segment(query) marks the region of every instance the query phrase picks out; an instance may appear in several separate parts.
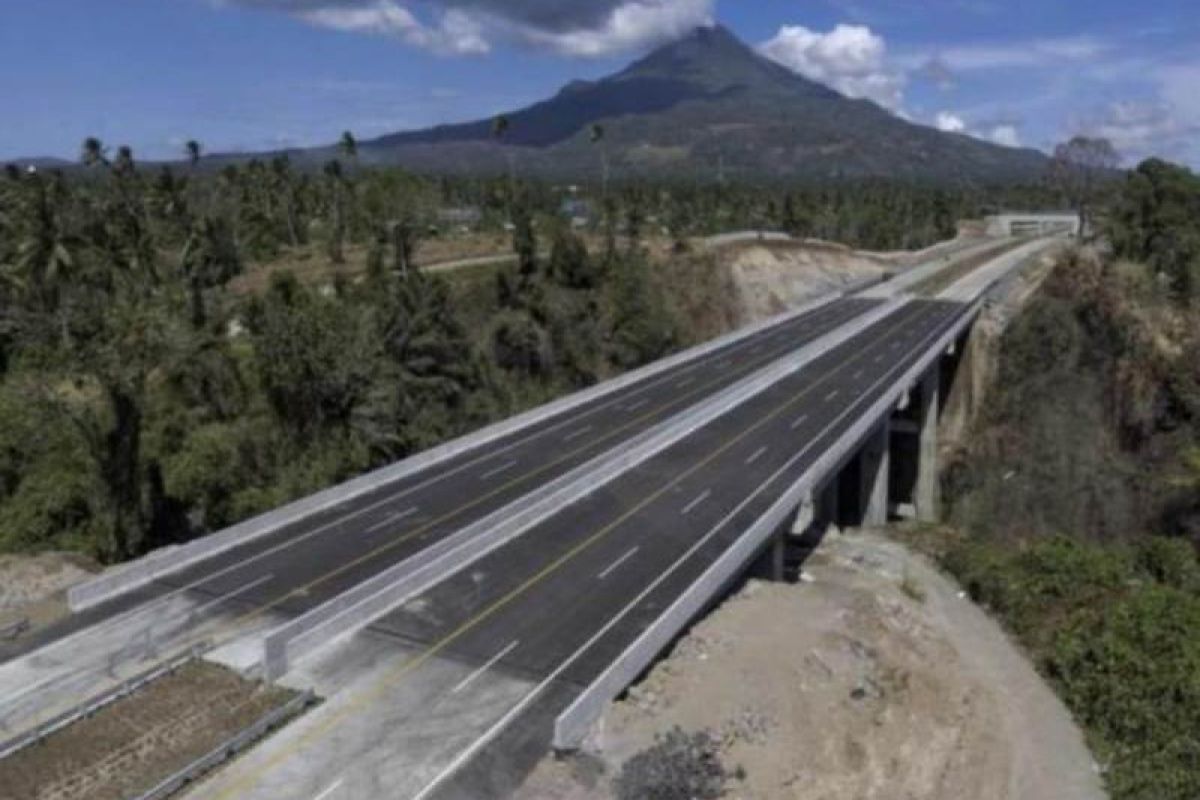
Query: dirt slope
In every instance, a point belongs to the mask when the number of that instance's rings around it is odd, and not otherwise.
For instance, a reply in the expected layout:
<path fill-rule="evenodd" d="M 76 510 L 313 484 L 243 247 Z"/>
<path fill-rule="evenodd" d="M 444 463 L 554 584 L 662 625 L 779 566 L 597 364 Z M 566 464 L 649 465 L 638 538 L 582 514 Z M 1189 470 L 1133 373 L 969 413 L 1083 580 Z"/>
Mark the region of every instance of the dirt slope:
<path fill-rule="evenodd" d="M 997 625 L 962 596 L 956 585 L 906 548 L 875 533 L 831 536 L 808 566 L 811 582 L 793 586 L 753 583 L 696 626 L 626 699 L 613 705 L 592 747 L 604 768 L 598 775 L 595 760 L 547 761 L 531 778 L 520 797 L 595 800 L 612 797 L 611 780 L 623 763 L 676 725 L 687 731 L 711 731 L 722 741 L 722 761 L 731 773 L 740 765 L 746 777 L 730 782 L 726 796 L 756 800 L 1097 800 L 1105 796 L 1091 758 L 1069 714 Z"/>

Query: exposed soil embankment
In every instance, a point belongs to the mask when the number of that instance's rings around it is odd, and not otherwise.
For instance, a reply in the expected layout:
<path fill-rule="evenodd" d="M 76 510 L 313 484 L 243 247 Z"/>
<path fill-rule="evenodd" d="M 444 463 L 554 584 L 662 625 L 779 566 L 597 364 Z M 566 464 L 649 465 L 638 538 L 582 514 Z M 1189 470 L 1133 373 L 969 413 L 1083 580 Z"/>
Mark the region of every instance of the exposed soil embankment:
<path fill-rule="evenodd" d="M 614 780 L 633 757 L 677 726 L 688 732 L 708 731 L 727 774 L 726 796 L 758 800 L 888 800 L 907 798 L 931 800 L 1088 800 L 1105 797 L 1090 755 L 1067 711 L 996 624 L 964 597 L 959 587 L 919 556 L 875 533 L 831 535 L 808 565 L 809 581 L 793 586 L 752 583 L 698 625 L 608 715 L 599 728 L 590 756 L 561 762 L 547 761 L 531 778 L 520 797 L 595 800 L 617 796 Z"/>
<path fill-rule="evenodd" d="M 885 259 L 864 255 L 840 245 L 805 242 L 751 242 L 729 246 L 721 252 L 722 261 L 727 264 L 736 288 L 736 305 L 741 323 L 746 324 L 778 314 L 833 291 L 841 290 L 859 281 L 882 278 L 891 268 Z"/>

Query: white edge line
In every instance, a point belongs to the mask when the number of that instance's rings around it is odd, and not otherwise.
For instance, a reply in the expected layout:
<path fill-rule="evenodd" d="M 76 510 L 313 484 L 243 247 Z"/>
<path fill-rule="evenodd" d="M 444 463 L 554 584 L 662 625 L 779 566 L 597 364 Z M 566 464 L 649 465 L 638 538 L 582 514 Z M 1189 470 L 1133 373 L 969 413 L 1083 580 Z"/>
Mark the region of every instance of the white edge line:
<path fill-rule="evenodd" d="M 515 459 L 513 459 L 500 466 L 480 475 L 480 480 L 488 480 L 516 466 L 519 462 Z"/>
<path fill-rule="evenodd" d="M 686 516 L 709 497 L 713 491 L 709 488 L 704 491 L 694 499 L 685 507 L 681 510 L 681 515 Z"/>
<path fill-rule="evenodd" d="M 333 794 L 336 790 L 342 786 L 344 782 L 344 778 L 340 778 L 314 798 L 314 800 L 325 800 Z"/>
<path fill-rule="evenodd" d="M 468 676 L 451 690 L 451 694 L 457 694 L 467 687 L 513 650 L 519 645 L 519 640 L 515 640 L 490 659 L 483 665 Z"/>
<path fill-rule="evenodd" d="M 618 568 L 636 554 L 639 550 L 641 546 L 635 546 L 614 562 L 596 577 L 600 580 L 604 580 Z"/>

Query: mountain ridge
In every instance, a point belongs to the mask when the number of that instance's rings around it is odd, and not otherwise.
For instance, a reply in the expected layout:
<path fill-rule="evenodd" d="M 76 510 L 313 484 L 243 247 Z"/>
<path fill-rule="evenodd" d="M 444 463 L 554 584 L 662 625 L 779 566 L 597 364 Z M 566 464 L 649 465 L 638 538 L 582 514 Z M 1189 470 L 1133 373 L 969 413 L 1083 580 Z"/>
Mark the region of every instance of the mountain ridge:
<path fill-rule="evenodd" d="M 1047 157 L 1035 150 L 1010 148 L 908 122 L 869 101 L 848 98 L 763 56 L 722 26 L 697 28 L 685 37 L 654 50 L 618 72 L 598 80 L 569 82 L 550 98 L 506 114 L 509 130 L 497 141 L 490 119 L 391 134 L 361 142 L 360 157 L 366 164 L 394 164 L 423 171 L 492 175 L 505 169 L 504 150 L 518 158 L 522 174 L 578 180 L 593 178 L 599 170 L 597 152 L 589 132 L 594 124 L 604 127 L 606 156 L 615 177 L 715 178 L 719 173 L 729 178 L 896 178 L 950 182 L 1014 182 L 1035 179 L 1045 172 Z"/>

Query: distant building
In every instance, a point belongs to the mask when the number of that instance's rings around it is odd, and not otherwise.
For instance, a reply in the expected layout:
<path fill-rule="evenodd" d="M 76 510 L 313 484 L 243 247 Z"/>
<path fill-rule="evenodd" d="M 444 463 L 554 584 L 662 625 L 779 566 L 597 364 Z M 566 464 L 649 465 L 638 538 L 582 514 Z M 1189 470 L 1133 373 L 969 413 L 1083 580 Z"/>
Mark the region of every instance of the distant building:
<path fill-rule="evenodd" d="M 1081 220 L 1079 214 L 1072 212 L 1006 212 L 986 217 L 987 234 L 991 236 L 1033 236 L 1057 234 L 1066 234 L 1077 238 L 1081 231 Z"/>
<path fill-rule="evenodd" d="M 472 206 L 464 206 L 460 207 L 449 207 L 440 209 L 437 214 L 438 226 L 470 230 L 478 227 L 483 218 L 483 214 L 480 208 Z"/>

